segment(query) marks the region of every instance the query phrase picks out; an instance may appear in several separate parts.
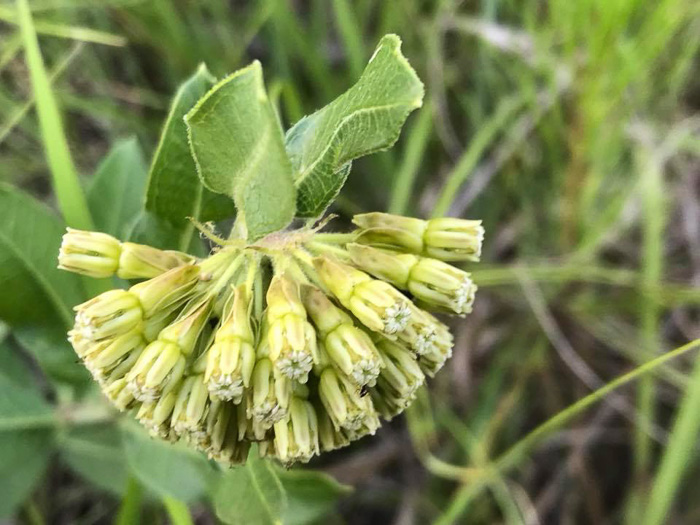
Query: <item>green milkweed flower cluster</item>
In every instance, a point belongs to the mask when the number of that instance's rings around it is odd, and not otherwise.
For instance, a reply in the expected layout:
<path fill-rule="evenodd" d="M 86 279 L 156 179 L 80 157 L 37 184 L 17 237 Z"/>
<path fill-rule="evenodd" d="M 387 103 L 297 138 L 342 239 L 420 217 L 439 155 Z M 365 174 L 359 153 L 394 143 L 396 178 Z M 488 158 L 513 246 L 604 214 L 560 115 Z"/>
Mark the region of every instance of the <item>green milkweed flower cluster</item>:
<path fill-rule="evenodd" d="M 59 268 L 98 278 L 116 275 L 126 279 L 145 279 L 127 289 L 110 290 L 78 306 L 69 341 L 105 394 L 118 409 L 131 412 L 152 434 L 167 440 L 183 440 L 224 464 L 244 462 L 251 444 L 256 442 L 261 455 L 277 457 L 285 464 L 309 460 L 314 454 L 339 448 L 378 429 L 381 418 L 389 420 L 407 408 L 427 376 L 433 376 L 451 355 L 453 339 L 446 325 L 427 311 L 469 314 L 477 290 L 468 273 L 448 263 L 479 260 L 484 231 L 479 221 L 447 218 L 428 221 L 380 213 L 355 215 L 356 230 L 348 234 L 322 233 L 310 228 L 272 234 L 253 244 L 240 239 L 220 240 L 207 230 L 203 231 L 218 244 L 207 259 L 123 241 L 102 233 L 67 230 L 59 253 Z"/>

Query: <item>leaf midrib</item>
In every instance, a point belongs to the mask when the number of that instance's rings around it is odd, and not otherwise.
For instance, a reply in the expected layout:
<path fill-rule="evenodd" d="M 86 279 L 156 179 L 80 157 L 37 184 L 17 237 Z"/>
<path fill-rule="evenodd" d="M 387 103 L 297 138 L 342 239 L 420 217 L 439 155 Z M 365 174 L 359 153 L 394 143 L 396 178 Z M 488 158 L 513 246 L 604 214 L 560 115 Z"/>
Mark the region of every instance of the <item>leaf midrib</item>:
<path fill-rule="evenodd" d="M 406 107 L 407 109 L 420 107 L 420 104 L 402 103 L 393 103 L 389 104 L 379 105 L 366 108 L 361 108 L 356 110 L 344 117 L 336 128 L 326 146 L 319 153 L 314 161 L 305 169 L 298 172 L 299 174 L 295 179 L 295 184 L 298 188 L 308 176 L 312 174 L 316 166 L 324 157 L 334 143 L 339 132 L 347 122 L 358 114 L 391 110 L 397 108 Z"/>

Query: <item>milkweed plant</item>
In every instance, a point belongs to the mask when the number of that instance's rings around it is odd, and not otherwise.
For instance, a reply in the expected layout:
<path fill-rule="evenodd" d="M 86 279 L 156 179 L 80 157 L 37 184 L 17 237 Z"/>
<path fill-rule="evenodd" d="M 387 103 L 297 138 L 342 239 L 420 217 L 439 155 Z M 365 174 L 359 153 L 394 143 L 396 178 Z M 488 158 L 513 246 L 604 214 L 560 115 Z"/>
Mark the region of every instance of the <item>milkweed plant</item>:
<path fill-rule="evenodd" d="M 448 328 L 435 314 L 468 315 L 477 291 L 469 273 L 453 264 L 479 261 L 484 232 L 480 221 L 452 218 L 419 219 L 377 212 L 354 215 L 352 231 L 335 233 L 331 215 L 324 215 L 348 176 L 352 159 L 393 146 L 408 115 L 422 104 L 423 86 L 400 51 L 400 39 L 390 34 L 382 39 L 357 84 L 328 105 L 301 120 L 284 135 L 263 83 L 261 66 L 256 62 L 218 82 L 188 107 L 183 119 L 169 119 L 165 133 L 180 129 L 201 184 L 191 195 L 179 193 L 181 201 L 198 200 L 191 222 L 212 245 L 210 254 L 193 254 L 120 240 L 106 233 L 67 229 L 57 258 L 61 269 L 96 278 L 119 277 L 132 285 L 107 291 L 75 307 L 75 324 L 67 335 L 75 351 L 106 397 L 120 410 L 130 412 L 153 435 L 168 441 L 183 441 L 225 465 L 244 463 L 254 443 L 260 455 L 291 464 L 344 446 L 369 434 L 407 408 L 427 378 L 435 375 L 452 354 L 453 338 Z M 201 222 L 203 202 L 226 208 L 223 199 L 233 199 L 236 217 L 229 235 L 221 236 L 212 223 Z M 190 208 L 149 193 L 148 198 L 175 216 Z M 154 162 L 167 171 L 163 141 Z M 203 68 L 197 75 L 214 83 Z M 160 171 L 151 169 L 152 180 Z"/>

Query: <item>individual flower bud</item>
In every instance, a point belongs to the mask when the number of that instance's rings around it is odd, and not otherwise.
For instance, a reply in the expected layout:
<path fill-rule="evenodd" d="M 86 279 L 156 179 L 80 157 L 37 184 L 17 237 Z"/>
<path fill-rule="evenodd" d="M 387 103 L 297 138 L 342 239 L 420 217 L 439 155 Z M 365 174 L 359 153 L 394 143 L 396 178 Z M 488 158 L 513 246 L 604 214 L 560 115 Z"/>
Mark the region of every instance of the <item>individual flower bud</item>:
<path fill-rule="evenodd" d="M 382 363 L 370 338 L 364 331 L 352 325 L 343 324 L 326 336 L 326 349 L 330 357 L 337 367 L 350 377 L 357 386 L 373 386 L 380 372 Z"/>
<path fill-rule="evenodd" d="M 203 448 L 210 458 L 227 466 L 242 464 L 247 459 L 250 443 L 239 438 L 239 417 L 236 407 L 229 404 L 221 404 L 214 417 L 209 418 L 208 430 L 209 438 L 207 446 Z"/>
<path fill-rule="evenodd" d="M 365 388 L 359 388 L 348 380 L 344 375 L 338 373 L 334 368 L 327 368 L 321 375 L 318 389 L 320 399 L 337 430 L 344 430 L 351 433 L 360 429 L 368 417 L 376 417 L 371 400 L 366 394 Z"/>
<path fill-rule="evenodd" d="M 345 307 L 352 312 L 359 321 L 371 330 L 383 333 L 390 336 L 404 329 L 410 318 L 409 301 L 388 283 L 373 279 L 366 274 L 349 266 L 325 257 L 321 257 L 314 260 L 314 265 L 324 283 Z"/>
<path fill-rule="evenodd" d="M 215 398 L 223 400 L 231 400 L 236 404 L 240 403 L 245 388 L 249 387 L 251 375 L 255 364 L 256 354 L 254 347 L 254 335 L 251 327 L 249 314 L 250 300 L 244 286 L 240 286 L 235 289 L 232 304 L 229 312 L 216 332 L 214 342 L 207 353 L 206 368 L 204 379 L 211 393 Z"/>
<path fill-rule="evenodd" d="M 430 377 L 433 377 L 444 365 L 447 360 L 452 356 L 453 338 L 446 326 L 438 322 L 436 324 L 436 336 L 427 351 L 420 355 L 418 362 L 423 372 Z"/>
<path fill-rule="evenodd" d="M 397 343 L 384 339 L 376 345 L 384 362 L 384 366 L 378 379 L 376 387 L 371 391 L 372 399 L 377 410 L 384 418 L 390 419 L 405 410 L 415 397 L 417 390 L 425 382 L 425 376 L 411 351 Z"/>
<path fill-rule="evenodd" d="M 120 250 L 120 244 L 118 240 L 110 235 L 98 232 L 84 231 L 68 228 L 63 237 L 58 259 L 59 263 L 57 268 L 97 278 L 111 277 L 117 270 L 119 264 Z"/>
<path fill-rule="evenodd" d="M 128 290 L 139 298 L 145 318 L 151 318 L 154 314 L 175 308 L 188 299 L 189 293 L 198 281 L 200 270 L 197 265 L 184 265 L 168 271 L 158 276 L 133 286 Z"/>
<path fill-rule="evenodd" d="M 208 454 L 210 459 L 214 459 L 220 453 L 225 440 L 229 422 L 235 409 L 229 404 L 221 403 L 215 412 L 210 412 L 210 416 L 207 420 L 207 428 L 208 440 L 206 446 L 201 448 Z M 233 416 L 235 419 L 235 412 Z M 235 433 L 237 437 L 237 432 L 233 432 Z"/>
<path fill-rule="evenodd" d="M 82 358 L 93 349 L 95 343 L 92 339 L 85 337 L 80 326 L 77 325 L 67 333 L 68 337 L 67 338 L 68 341 L 74 349 L 78 357 Z"/>
<path fill-rule="evenodd" d="M 172 429 L 178 436 L 186 438 L 199 447 L 205 447 L 209 438 L 207 426 L 211 412 L 216 412 L 222 403 L 211 399 L 202 374 L 197 374 L 188 377 L 184 380 L 179 390 L 175 404 L 171 424 Z"/>
<path fill-rule="evenodd" d="M 371 340 L 367 334 L 359 328 L 355 327 L 350 316 L 334 305 L 323 292 L 315 288 L 308 287 L 305 291 L 304 298 L 304 303 L 322 339 L 325 351 L 330 359 L 334 363 L 359 386 L 373 385 L 381 367 L 381 361 Z M 321 363 L 316 363 L 320 371 L 324 368 Z M 318 356 L 325 354 L 319 351 Z"/>
<path fill-rule="evenodd" d="M 126 333 L 140 325 L 142 318 L 141 306 L 137 297 L 129 292 L 117 289 L 105 292 L 73 309 L 77 312 L 74 330 L 84 338 L 93 341 L 98 341 L 110 337 L 114 337 Z"/>
<path fill-rule="evenodd" d="M 274 424 L 274 430 L 275 436 L 274 440 L 277 456 L 284 464 L 290 464 L 297 461 L 308 462 L 314 454 L 319 454 L 318 427 L 316 413 L 311 403 L 297 397 L 292 397 L 289 409 L 289 417 Z"/>
<path fill-rule="evenodd" d="M 469 313 L 473 304 L 476 287 L 471 279 L 470 274 L 441 261 L 409 254 L 401 254 L 358 244 L 348 244 L 348 249 L 354 264 L 367 271 L 376 277 L 387 281 L 402 289 L 408 290 L 418 299 L 428 305 L 462 314 Z"/>
<path fill-rule="evenodd" d="M 102 382 L 118 368 L 127 369 L 122 373 L 116 375 L 122 377 L 133 365 L 145 346 L 143 338 L 141 334 L 138 330 L 133 330 L 113 339 L 108 339 L 94 344 L 91 349 L 82 356 L 86 366 L 93 376 L 98 382 Z"/>
<path fill-rule="evenodd" d="M 427 226 L 426 221 L 418 219 L 385 213 L 374 212 L 354 216 L 353 221 L 361 230 L 358 241 L 365 244 L 376 245 L 399 249 L 413 253 L 421 253 L 423 249 L 423 236 Z"/>
<path fill-rule="evenodd" d="M 291 379 L 303 383 L 307 381 L 309 373 L 313 365 L 313 357 L 316 351 L 316 339 L 314 330 L 306 320 L 306 311 L 301 301 L 298 283 L 285 276 L 277 276 L 273 278 L 267 293 L 267 319 L 269 326 L 268 341 L 269 345 L 270 359 L 281 372 Z"/>
<path fill-rule="evenodd" d="M 163 329 L 158 336 L 159 341 L 175 344 L 183 355 L 187 356 L 191 355 L 206 323 L 208 321 L 210 313 L 210 305 L 208 301 L 204 301 L 187 312 L 180 315 L 178 319 Z"/>
<path fill-rule="evenodd" d="M 121 279 L 150 279 L 182 265 L 191 264 L 195 259 L 191 256 L 182 252 L 167 250 L 161 250 L 150 246 L 128 242 L 125 242 L 121 244 L 121 252 L 119 256 L 117 274 Z"/>
<path fill-rule="evenodd" d="M 343 431 L 336 429 L 327 412 L 323 405 L 315 405 L 316 412 L 318 420 L 318 425 L 319 443 L 321 451 L 326 452 L 338 449 L 349 445 L 350 441 Z"/>
<path fill-rule="evenodd" d="M 138 403 L 136 399 L 135 399 L 131 390 L 128 386 L 127 380 L 125 377 L 108 383 L 103 386 L 103 392 L 118 410 L 122 412 L 131 408 Z"/>
<path fill-rule="evenodd" d="M 458 314 L 466 314 L 471 312 L 477 288 L 470 277 L 470 274 L 443 262 L 428 258 L 420 258 L 419 262 L 412 268 L 408 282 L 408 290 L 419 300 L 429 305 L 453 311 Z"/>
<path fill-rule="evenodd" d="M 410 274 L 412 269 L 419 261 L 419 257 L 415 255 L 407 253 L 399 253 L 394 251 L 376 248 L 369 246 L 356 243 L 349 243 L 346 247 L 353 263 L 360 268 L 377 278 L 388 282 L 402 289 L 407 289 Z"/>
<path fill-rule="evenodd" d="M 275 423 L 286 417 L 292 392 L 292 381 L 276 369 L 268 358 L 261 358 L 256 362 L 251 379 L 251 387 L 247 402 L 247 414 L 248 418 L 261 422 L 265 428 L 269 428 Z"/>
<path fill-rule="evenodd" d="M 372 279 L 367 274 L 348 265 L 341 263 L 335 259 L 323 256 L 314 258 L 313 264 L 321 279 L 335 297 L 344 305 L 349 301 L 356 286 Z"/>
<path fill-rule="evenodd" d="M 277 459 L 277 455 L 275 447 L 274 434 L 272 437 L 257 441 L 258 451 L 258 457 L 262 459 Z"/>
<path fill-rule="evenodd" d="M 424 234 L 424 255 L 445 261 L 479 261 L 484 237 L 484 229 L 479 220 L 470 220 L 454 218 L 436 218 L 428 221 L 426 230 Z"/>
<path fill-rule="evenodd" d="M 443 324 L 434 317 L 423 310 L 410 303 L 411 317 L 409 322 L 404 330 L 397 334 L 397 340 L 407 346 L 417 355 L 422 355 L 431 352 L 438 336 L 438 330 L 442 327 L 446 328 Z"/>
<path fill-rule="evenodd" d="M 186 364 L 185 358 L 175 344 L 157 340 L 147 346 L 131 370 L 126 376 L 131 390 L 135 398 L 145 403 L 155 401 L 178 385 L 183 375 Z"/>
<path fill-rule="evenodd" d="M 142 404 L 136 415 L 137 420 L 147 429 L 151 435 L 159 437 L 166 440 L 175 440 L 176 436 L 171 429 L 171 418 L 178 394 L 177 389 L 174 389 L 156 400 Z"/>
<path fill-rule="evenodd" d="M 155 341 L 162 330 L 174 322 L 178 315 L 178 310 L 172 308 L 157 312 L 150 317 L 143 320 L 142 325 L 142 331 L 144 339 L 149 343 Z"/>

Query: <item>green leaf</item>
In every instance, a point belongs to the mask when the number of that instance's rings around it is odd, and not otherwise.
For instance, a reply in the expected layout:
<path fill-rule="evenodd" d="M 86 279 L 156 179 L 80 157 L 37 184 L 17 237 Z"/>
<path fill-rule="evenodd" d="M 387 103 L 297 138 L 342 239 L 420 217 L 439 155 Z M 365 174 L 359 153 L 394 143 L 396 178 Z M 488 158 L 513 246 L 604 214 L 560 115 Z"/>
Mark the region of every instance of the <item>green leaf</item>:
<path fill-rule="evenodd" d="M 12 334 L 22 348 L 35 358 L 43 371 L 53 379 L 57 381 L 70 383 L 76 385 L 81 383 L 86 384 L 91 380 L 91 376 L 80 362 L 73 349 L 66 337 L 66 330 L 62 325 L 48 324 L 43 326 L 27 327 L 19 327 L 14 329 Z"/>
<path fill-rule="evenodd" d="M 203 183 L 212 191 L 230 196 L 234 199 L 238 212 L 244 216 L 249 238 L 253 240 L 283 228 L 292 220 L 295 210 L 295 193 L 290 162 L 284 149 L 283 136 L 273 108 L 265 91 L 261 66 L 257 61 L 224 79 L 208 92 L 185 117 L 189 132 L 191 150 Z"/>
<path fill-rule="evenodd" d="M 86 480 L 104 490 L 119 495 L 123 494 L 126 488 L 129 472 L 124 460 L 124 451 L 121 433 L 116 425 L 112 424 L 98 425 L 72 428 L 61 442 L 61 456 L 67 465 Z"/>
<path fill-rule="evenodd" d="M 252 523 L 259 525 L 272 525 L 281 523 L 287 507 L 287 496 L 276 470 L 270 462 L 256 457 L 256 451 L 251 451 L 247 463 L 243 466 L 233 468 L 224 474 L 217 484 L 214 496 L 214 504 L 217 516 L 224 522 L 230 525 L 244 525 Z"/>
<path fill-rule="evenodd" d="M 8 519 L 29 495 L 44 474 L 53 450 L 53 415 L 51 407 L 46 403 L 34 388 L 18 384 L 5 375 L 0 374 L 0 475 L 4 481 L 3 488 L 0 492 L 0 520 Z"/>
<path fill-rule="evenodd" d="M 146 186 L 147 168 L 143 154 L 136 138 L 134 137 L 116 143 L 101 163 L 92 181 L 88 191 L 88 202 L 95 225 L 98 230 L 113 235 L 121 240 L 125 239 L 143 205 L 142 199 Z"/>
<path fill-rule="evenodd" d="M 321 472 L 301 469 L 287 470 L 278 469 L 278 475 L 287 494 L 288 504 L 283 521 L 285 525 L 303 525 L 317 522 L 334 509 L 340 497 L 347 495 L 353 491 L 352 487 L 340 483 L 330 476 Z"/>
<path fill-rule="evenodd" d="M 202 63 L 192 76 L 180 86 L 174 99 L 150 168 L 145 208 L 158 217 L 171 222 L 184 237 L 180 245 L 187 246 L 192 229 L 186 217 L 192 217 L 202 221 L 219 220 L 233 216 L 236 210 L 232 201 L 224 196 L 215 194 L 204 188 L 198 176 L 195 164 L 190 152 L 184 116 L 213 85 L 216 80 Z"/>
<path fill-rule="evenodd" d="M 200 499 L 205 493 L 213 471 L 203 455 L 199 454 L 182 443 L 172 444 L 156 438 L 152 438 L 142 429 L 134 425 L 125 425 L 123 433 L 124 444 L 128 466 L 136 478 L 146 487 L 161 497 L 168 496 L 187 502 L 191 502 Z"/>
<path fill-rule="evenodd" d="M 23 344 L 38 360 L 44 371 L 54 376 L 81 375 L 80 369 L 75 364 L 75 355 L 66 341 L 65 332 L 73 323 L 72 306 L 81 302 L 84 298 L 81 282 L 77 276 L 57 269 L 57 257 L 64 228 L 63 224 L 50 210 L 30 196 L 8 185 L 0 184 L 0 288 L 3 292 L 0 296 L 0 318 L 12 327 L 14 333 Z"/>
<path fill-rule="evenodd" d="M 341 96 L 312 115 L 305 117 L 289 130 L 286 137 L 286 147 L 294 169 L 295 184 L 297 188 L 297 217 L 319 217 L 335 198 L 346 180 L 353 159 L 391 147 L 397 140 L 402 126 L 410 113 L 421 106 L 424 92 L 423 85 L 401 52 L 401 40 L 393 34 L 383 37 L 358 82 Z"/>

